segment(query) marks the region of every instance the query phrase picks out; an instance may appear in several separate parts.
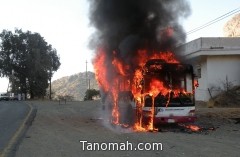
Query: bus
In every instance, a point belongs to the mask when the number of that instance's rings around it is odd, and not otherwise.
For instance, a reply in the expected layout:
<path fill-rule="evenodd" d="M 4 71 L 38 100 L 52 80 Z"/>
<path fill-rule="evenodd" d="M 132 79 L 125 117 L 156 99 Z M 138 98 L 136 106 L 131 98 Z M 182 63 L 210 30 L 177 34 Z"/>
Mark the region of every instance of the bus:
<path fill-rule="evenodd" d="M 153 124 L 156 125 L 166 123 L 184 123 L 193 122 L 196 120 L 195 109 L 195 93 L 194 76 L 193 69 L 192 65 L 188 64 L 174 63 L 167 63 L 163 60 L 159 59 L 152 59 L 148 60 L 142 70 L 141 90 L 141 100 L 134 100 L 133 106 L 137 119 L 142 121 L 140 122 L 144 124 L 148 122 L 150 118 L 153 118 Z"/>

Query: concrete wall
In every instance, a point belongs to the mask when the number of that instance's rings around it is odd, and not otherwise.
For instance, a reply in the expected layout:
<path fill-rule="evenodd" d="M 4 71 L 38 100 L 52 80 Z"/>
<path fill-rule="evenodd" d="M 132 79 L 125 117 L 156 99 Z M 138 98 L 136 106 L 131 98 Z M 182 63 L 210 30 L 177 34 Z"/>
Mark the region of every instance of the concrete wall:
<path fill-rule="evenodd" d="M 224 90 L 224 84 L 226 84 L 226 76 L 227 78 L 229 83 L 231 83 L 235 86 L 236 85 L 240 85 L 240 56 L 238 55 L 232 55 L 230 56 L 207 56 L 202 58 L 200 63 L 201 65 L 201 78 L 198 79 L 199 83 L 199 86 L 196 91 L 196 100 L 207 101 L 209 100 L 210 96 L 208 89 L 209 88 L 212 94 L 212 96 L 214 96 L 220 92 L 222 90 Z"/>
<path fill-rule="evenodd" d="M 176 49 L 176 52 L 177 56 L 183 57 L 188 60 L 193 58 L 198 57 L 202 55 L 230 55 L 239 54 L 240 56 L 240 39 L 239 37 L 235 38 L 229 38 L 225 37 L 217 38 L 207 37 L 209 38 L 200 38 L 192 41 L 181 46 Z"/>
<path fill-rule="evenodd" d="M 184 57 L 192 53 L 196 52 L 200 50 L 202 46 L 202 38 L 201 38 L 194 40 L 177 48 L 177 53 L 176 51 L 177 55 L 181 56 L 185 56 Z"/>
<path fill-rule="evenodd" d="M 222 89 L 224 89 L 224 85 L 226 82 L 226 76 L 228 80 L 228 82 L 231 82 L 234 86 L 236 85 L 240 85 L 240 56 L 228 55 L 230 56 L 208 56 L 207 58 L 208 80 L 208 87 L 215 86 L 219 87 Z"/>
<path fill-rule="evenodd" d="M 202 49 L 206 49 L 213 48 L 211 49 L 218 48 L 231 49 L 231 50 L 240 48 L 240 38 L 238 37 L 234 38 L 236 37 L 227 38 L 229 37 L 210 37 L 206 38 L 200 38 L 201 40 L 201 47 Z"/>
<path fill-rule="evenodd" d="M 195 68 L 196 66 L 201 68 L 201 77 L 199 78 L 198 79 L 199 86 L 196 90 L 196 100 L 207 101 L 206 99 L 207 99 L 209 95 L 207 89 L 207 81 L 206 81 L 208 77 L 207 74 L 207 58 L 205 57 L 201 57 L 201 60 L 200 58 L 199 63 L 194 65 Z"/>

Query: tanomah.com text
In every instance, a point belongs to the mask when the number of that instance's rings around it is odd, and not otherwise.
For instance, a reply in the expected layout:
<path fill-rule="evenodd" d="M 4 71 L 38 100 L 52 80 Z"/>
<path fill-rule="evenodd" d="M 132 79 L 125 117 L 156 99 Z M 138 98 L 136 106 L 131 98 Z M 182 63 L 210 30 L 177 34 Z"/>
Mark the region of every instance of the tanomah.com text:
<path fill-rule="evenodd" d="M 162 151 L 163 149 L 163 144 L 159 142 L 151 142 L 133 143 L 128 141 L 124 142 L 91 142 L 84 140 L 80 140 L 81 147 L 83 151 Z"/>

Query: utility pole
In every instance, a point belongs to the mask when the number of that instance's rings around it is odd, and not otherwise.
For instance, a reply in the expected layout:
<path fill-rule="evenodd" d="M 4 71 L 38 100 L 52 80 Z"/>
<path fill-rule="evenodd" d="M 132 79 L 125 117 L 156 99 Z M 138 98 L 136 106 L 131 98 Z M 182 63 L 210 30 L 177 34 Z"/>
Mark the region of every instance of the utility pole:
<path fill-rule="evenodd" d="M 86 87 L 88 90 L 88 81 L 87 68 L 87 63 L 88 63 L 86 59 Z"/>
<path fill-rule="evenodd" d="M 49 82 L 50 80 L 49 89 L 49 98 L 51 101 L 52 97 L 52 88 L 51 90 L 52 86 L 51 88 L 52 84 L 51 86 L 52 82 L 52 70 L 50 70 L 50 78 Z"/>
<path fill-rule="evenodd" d="M 90 89 L 90 78 L 87 80 L 89 81 L 88 84 L 88 89 Z"/>

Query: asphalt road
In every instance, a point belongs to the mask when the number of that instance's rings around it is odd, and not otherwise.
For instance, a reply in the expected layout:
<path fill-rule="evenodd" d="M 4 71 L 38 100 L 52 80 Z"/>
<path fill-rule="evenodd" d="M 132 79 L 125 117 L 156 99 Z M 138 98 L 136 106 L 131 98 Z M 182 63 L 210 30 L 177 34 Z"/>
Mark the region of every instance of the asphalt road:
<path fill-rule="evenodd" d="M 24 119 L 28 113 L 30 109 L 28 105 L 26 103 L 19 101 L 0 101 L 0 155 L 3 150 L 8 144 L 8 143 L 15 133 L 19 127 L 22 123 Z"/>

